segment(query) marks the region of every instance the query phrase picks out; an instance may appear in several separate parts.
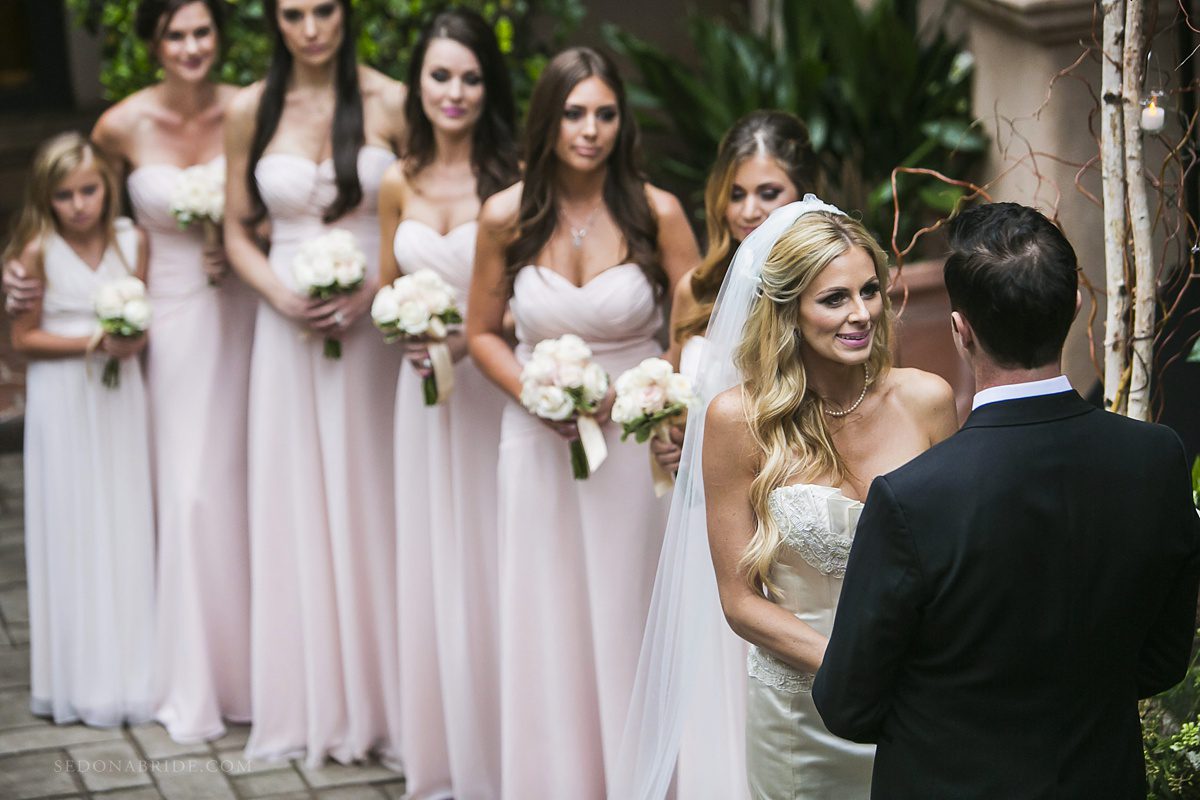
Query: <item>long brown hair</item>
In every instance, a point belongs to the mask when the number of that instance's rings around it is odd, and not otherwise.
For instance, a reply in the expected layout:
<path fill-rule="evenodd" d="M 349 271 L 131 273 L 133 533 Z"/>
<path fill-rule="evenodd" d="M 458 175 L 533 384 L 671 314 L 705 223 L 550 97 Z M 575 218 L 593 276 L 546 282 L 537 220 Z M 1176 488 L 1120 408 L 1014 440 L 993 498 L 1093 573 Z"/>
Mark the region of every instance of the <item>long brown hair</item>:
<path fill-rule="evenodd" d="M 482 202 L 495 193 L 514 184 L 520 175 L 515 134 L 515 107 L 510 77 L 494 33 L 482 17 L 469 9 L 456 8 L 440 13 L 423 32 L 411 55 L 405 111 L 408 134 L 404 151 L 406 175 L 411 178 L 432 162 L 435 154 L 435 142 L 432 124 L 424 112 L 420 88 L 425 54 L 431 41 L 442 38 L 454 41 L 470 50 L 479 62 L 484 86 L 484 108 L 473 130 L 471 160 L 477 183 L 477 195 Z"/>
<path fill-rule="evenodd" d="M 626 250 L 622 260 L 639 266 L 658 296 L 665 292 L 669 282 L 660 262 L 657 242 L 658 226 L 646 196 L 645 177 L 639 168 L 640 136 L 636 121 L 628 105 L 623 84 L 614 64 L 604 55 L 588 47 L 576 47 L 562 51 L 549 62 L 535 85 L 530 102 L 523 142 L 526 168 L 515 237 L 505 250 L 507 287 L 510 293 L 518 270 L 534 261 L 554 233 L 558 220 L 557 158 L 555 148 L 566 101 L 573 88 L 587 78 L 596 77 L 603 81 L 616 96 L 620 125 L 616 143 L 607 161 L 603 197 L 607 209 L 624 238 Z"/>
<path fill-rule="evenodd" d="M 51 138 L 40 146 L 34 158 L 26 187 L 24 204 L 16 219 L 12 232 L 2 256 L 4 262 L 18 258 L 29 243 L 43 238 L 52 231 L 58 230 L 59 224 L 52 205 L 52 198 L 56 187 L 76 169 L 86 164 L 92 163 L 99 173 L 105 194 L 105 199 L 100 222 L 104 232 L 106 249 L 115 242 L 115 221 L 118 215 L 119 182 L 116 171 L 98 148 L 78 132 L 67 132 Z M 119 258 L 125 260 L 120 248 L 116 248 Z"/>
<path fill-rule="evenodd" d="M 342 13 L 343 35 L 339 49 L 335 56 L 336 66 L 334 82 L 335 102 L 331 134 L 337 194 L 323 216 L 325 222 L 330 223 L 350 212 L 362 202 L 363 193 L 358 174 L 358 154 L 365 141 L 363 101 L 359 84 L 356 52 L 357 32 L 354 24 L 350 0 L 338 0 Z M 245 222 L 251 226 L 265 220 L 267 213 L 255 174 L 256 166 L 276 132 L 282 115 L 294 59 L 285 42 L 277 17 L 277 0 L 265 0 L 263 13 L 273 34 L 272 58 L 269 64 L 257 113 L 245 178 L 246 186 L 251 203 L 251 215 Z"/>
<path fill-rule="evenodd" d="M 680 321 L 672 333 L 679 341 L 705 333 L 718 292 L 726 274 L 735 249 L 732 235 L 726 218 L 734 177 L 742 162 L 757 155 L 765 155 L 775 160 L 788 177 L 800 197 L 811 187 L 811 162 L 807 129 L 800 119 L 789 113 L 776 110 L 756 110 L 740 118 L 721 139 L 716 160 L 707 180 L 705 190 L 705 212 L 707 235 L 707 251 L 701 264 L 691 276 L 690 289 L 697 306 L 695 312 Z"/>

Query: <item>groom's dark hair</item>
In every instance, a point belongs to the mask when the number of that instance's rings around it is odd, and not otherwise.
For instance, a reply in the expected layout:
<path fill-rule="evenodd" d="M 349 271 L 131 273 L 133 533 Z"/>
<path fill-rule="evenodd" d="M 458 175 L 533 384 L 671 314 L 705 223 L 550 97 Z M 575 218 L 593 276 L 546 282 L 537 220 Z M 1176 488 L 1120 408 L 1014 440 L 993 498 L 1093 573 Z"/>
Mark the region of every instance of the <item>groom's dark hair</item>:
<path fill-rule="evenodd" d="M 948 232 L 951 252 L 945 264 L 944 277 L 952 308 L 968 320 L 982 348 L 1001 366 L 1031 369 L 1052 363 L 1059 358 L 1076 310 L 1078 271 L 1076 253 L 1062 232 L 1037 210 L 1014 203 L 994 203 L 967 210 L 949 223 Z"/>

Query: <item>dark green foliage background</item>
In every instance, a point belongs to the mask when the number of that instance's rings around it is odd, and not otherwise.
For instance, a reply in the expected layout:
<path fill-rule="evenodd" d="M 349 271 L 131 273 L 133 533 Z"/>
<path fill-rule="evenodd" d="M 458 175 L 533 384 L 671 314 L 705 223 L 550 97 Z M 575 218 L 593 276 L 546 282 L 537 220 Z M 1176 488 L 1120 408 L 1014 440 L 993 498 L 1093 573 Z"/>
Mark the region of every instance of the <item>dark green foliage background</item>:
<path fill-rule="evenodd" d="M 463 0 L 452 5 L 478 10 L 494 27 L 503 52 L 508 57 L 518 97 L 523 103 L 548 57 L 565 42 L 567 36 L 577 28 L 585 13 L 581 0 Z M 138 0 L 66 0 L 80 25 L 103 36 L 103 66 L 100 79 L 109 100 L 119 99 L 159 79 L 159 70 L 142 42 L 133 33 Z M 394 77 L 404 79 L 408 68 L 408 56 L 421 30 L 437 12 L 451 4 L 421 0 L 354 0 L 355 18 L 359 27 L 358 50 L 361 60 Z M 271 48 L 261 0 L 227 0 L 228 13 L 224 55 L 218 75 L 222 81 L 246 86 L 264 74 Z M 532 22 L 536 16 L 555 20 L 550 37 L 543 42 L 535 39 Z"/>
<path fill-rule="evenodd" d="M 884 244 L 891 238 L 893 217 L 891 175 L 896 166 L 932 168 L 952 178 L 968 177 L 987 145 L 987 137 L 975 126 L 971 106 L 973 64 L 963 41 L 950 35 L 943 17 L 935 17 L 921 28 L 917 0 L 877 0 L 866 8 L 847 0 L 789 0 L 776 3 L 772 18 L 779 22 L 762 32 L 752 30 L 743 17 L 726 21 L 694 13 L 687 23 L 694 50 L 701 57 L 696 64 L 686 63 L 653 44 L 610 26 L 604 29 L 607 41 L 636 67 L 642 88 L 635 97 L 646 114 L 647 127 L 666 130 L 677 145 L 671 157 L 661 161 L 661 170 L 690 186 L 701 186 L 724 132 L 741 116 L 760 107 L 791 111 L 807 123 L 818 164 L 813 184 L 821 195 L 845 208 L 860 210 L 868 227 Z M 922 225 L 953 212 L 964 192 L 931 178 L 901 174 L 897 180 L 901 196 L 900 246 Z"/>

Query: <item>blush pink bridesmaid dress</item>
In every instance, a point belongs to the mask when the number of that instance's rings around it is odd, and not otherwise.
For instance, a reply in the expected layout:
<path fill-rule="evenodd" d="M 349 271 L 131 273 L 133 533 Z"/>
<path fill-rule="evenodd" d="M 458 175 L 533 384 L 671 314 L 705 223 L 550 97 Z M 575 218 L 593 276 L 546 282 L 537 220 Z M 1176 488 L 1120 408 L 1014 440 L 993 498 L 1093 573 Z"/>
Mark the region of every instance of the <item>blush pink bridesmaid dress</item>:
<path fill-rule="evenodd" d="M 421 377 L 408 365 L 401 369 L 396 408 L 396 482 L 397 560 L 399 587 L 401 713 L 407 797 L 417 800 L 452 796 L 458 800 L 493 800 L 500 797 L 500 771 L 497 532 L 496 527 L 496 475 L 504 395 L 466 358 L 455 364 L 455 387 L 442 405 L 424 406 Z M 393 248 L 402 273 L 432 269 L 453 287 L 464 314 L 474 255 L 476 222 L 464 223 L 443 235 L 418 220 L 402 220 L 397 229 Z"/>
<path fill-rule="evenodd" d="M 147 392 L 151 418 L 158 545 L 158 602 L 156 675 L 157 717 L 176 741 L 191 743 L 221 737 L 227 720 L 246 723 L 250 716 L 250 643 L 249 550 L 246 496 L 246 427 L 250 350 L 256 305 L 249 290 L 234 274 L 226 274 L 218 286 L 210 286 L 203 270 L 203 233 L 198 223 L 183 232 L 169 211 L 172 192 L 182 170 L 170 164 L 145 164 L 130 172 L 127 184 L 135 214 L 149 241 L 148 291 L 154 311 L 153 330 L 146 356 Z"/>
<path fill-rule="evenodd" d="M 620 426 L 603 426 L 609 457 L 587 480 L 573 480 L 567 442 L 512 400 L 504 408 L 499 468 L 501 600 L 502 797 L 602 799 L 613 773 L 633 685 L 668 509 L 666 501 L 655 499 L 646 445 L 620 441 Z M 662 350 L 654 338 L 662 317 L 651 286 L 636 264 L 612 266 L 579 288 L 551 269 L 526 265 L 516 276 L 510 308 L 517 324 L 517 358 L 524 362 L 537 342 L 572 332 L 585 340 L 611 378 Z"/>
<path fill-rule="evenodd" d="M 268 760 L 302 756 L 313 767 L 328 758 L 347 764 L 374 754 L 393 767 L 400 761 L 392 440 L 399 349 L 386 346 L 366 313 L 342 336 L 342 359 L 324 358 L 322 339 L 261 301 L 256 319 L 250 381 L 249 442 L 252 626 L 252 726 L 246 757 Z M 376 205 L 381 175 L 395 158 L 388 149 L 367 145 L 360 150 L 358 165 L 365 198 L 357 209 L 327 226 L 321 216 L 336 194 L 333 164 L 284 153 L 268 153 L 259 160 L 255 173 L 272 225 L 270 265 L 280 280 L 292 287 L 291 261 L 299 246 L 335 227 L 350 231 L 367 257 L 371 274 L 377 274 L 378 232 Z"/>

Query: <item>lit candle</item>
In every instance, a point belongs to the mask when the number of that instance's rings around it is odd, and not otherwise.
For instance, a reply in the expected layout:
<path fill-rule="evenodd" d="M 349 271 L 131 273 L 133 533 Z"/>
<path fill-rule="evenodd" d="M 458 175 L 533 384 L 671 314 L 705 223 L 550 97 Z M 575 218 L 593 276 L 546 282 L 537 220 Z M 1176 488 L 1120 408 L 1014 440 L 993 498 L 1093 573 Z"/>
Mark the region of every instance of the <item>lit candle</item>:
<path fill-rule="evenodd" d="M 1162 130 L 1165 124 L 1165 110 L 1157 105 L 1155 96 L 1151 96 L 1148 105 L 1142 109 L 1141 116 L 1141 128 L 1147 132 L 1157 132 Z"/>

